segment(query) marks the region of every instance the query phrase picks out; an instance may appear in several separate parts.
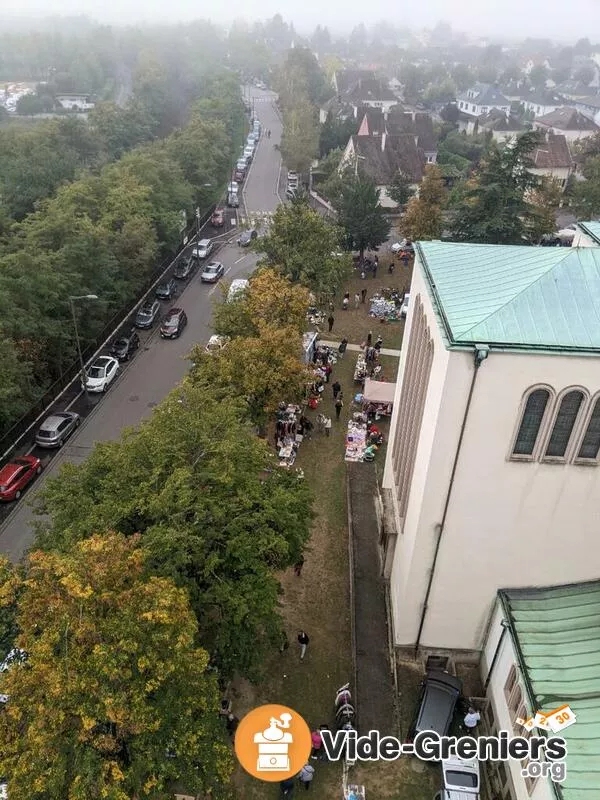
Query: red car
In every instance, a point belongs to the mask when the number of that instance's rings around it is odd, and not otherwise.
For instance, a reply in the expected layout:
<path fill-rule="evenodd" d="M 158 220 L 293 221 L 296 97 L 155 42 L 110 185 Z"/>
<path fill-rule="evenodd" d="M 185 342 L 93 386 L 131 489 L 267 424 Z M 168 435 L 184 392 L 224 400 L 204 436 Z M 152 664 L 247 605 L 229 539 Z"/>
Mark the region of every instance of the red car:
<path fill-rule="evenodd" d="M 224 227 L 224 213 L 223 209 L 216 209 L 213 213 L 211 217 L 211 225 L 214 227 Z"/>
<path fill-rule="evenodd" d="M 30 455 L 15 458 L 15 459 L 0 469 L 0 501 L 8 502 L 14 500 L 18 500 L 26 487 L 42 470 L 41 459 Z"/>

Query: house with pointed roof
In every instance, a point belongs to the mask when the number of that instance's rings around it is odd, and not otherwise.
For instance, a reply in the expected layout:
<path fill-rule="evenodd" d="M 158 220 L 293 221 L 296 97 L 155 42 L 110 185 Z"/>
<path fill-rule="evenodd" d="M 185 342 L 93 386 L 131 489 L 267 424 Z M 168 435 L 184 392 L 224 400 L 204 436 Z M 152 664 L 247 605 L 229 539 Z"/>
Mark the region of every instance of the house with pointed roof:
<path fill-rule="evenodd" d="M 426 163 L 436 163 L 437 157 L 437 137 L 434 130 L 432 117 L 427 112 L 406 111 L 398 105 L 387 111 L 380 109 L 365 107 L 358 112 L 359 120 L 362 116 L 358 131 L 358 136 L 386 134 L 392 136 L 410 135 L 414 137 L 417 148 L 424 153 Z"/>
<path fill-rule="evenodd" d="M 465 92 L 458 95 L 456 102 L 460 112 L 470 117 L 477 118 L 495 108 L 508 115 L 510 112 L 510 101 L 500 92 L 498 88 L 490 84 L 477 83 Z"/>
<path fill-rule="evenodd" d="M 481 670 L 487 701 L 483 715 L 486 733 L 495 734 L 504 729 L 519 737 L 526 732 L 516 719 L 531 719 L 538 712 L 547 713 L 566 705 L 571 715 L 566 726 L 559 734 L 567 743 L 566 775 L 557 785 L 549 776 L 525 777 L 522 773 L 525 762 L 488 763 L 487 776 L 493 795 L 502 798 L 565 800 L 595 800 L 600 784 L 600 605 L 600 581 L 535 588 L 507 588 L 498 592 L 482 655 Z"/>
<path fill-rule="evenodd" d="M 337 95 L 343 95 L 361 80 L 367 80 L 374 78 L 375 74 L 373 70 L 359 69 L 352 69 L 348 68 L 346 69 L 338 70 L 334 72 L 332 82 Z"/>
<path fill-rule="evenodd" d="M 486 114 L 474 119 L 470 118 L 467 123 L 466 127 L 466 131 L 469 135 L 480 133 L 489 133 L 495 141 L 502 142 L 517 136 L 525 130 L 525 126 L 515 115 L 511 114 L 507 116 L 504 112 L 494 108 Z"/>
<path fill-rule="evenodd" d="M 358 116 L 359 110 L 365 107 L 379 108 L 386 112 L 394 106 L 398 105 L 399 101 L 397 94 L 390 89 L 387 80 L 379 77 L 371 70 L 345 70 L 335 73 L 333 82 L 336 92 L 335 96 L 320 107 L 319 116 L 321 123 L 325 121 L 329 112 L 337 116 L 341 116 L 351 109 L 354 116 Z"/>
<path fill-rule="evenodd" d="M 562 134 L 557 134 L 548 132 L 533 152 L 532 156 L 533 166 L 528 170 L 533 174 L 554 179 L 558 182 L 563 190 L 565 189 L 569 178 L 576 168 L 566 137 Z"/>
<path fill-rule="evenodd" d="M 590 118 L 600 125 L 600 95 L 589 95 L 585 97 L 577 99 L 573 104 L 576 109 Z"/>
<path fill-rule="evenodd" d="M 526 111 L 536 117 L 540 117 L 550 113 L 565 105 L 565 101 L 563 97 L 553 92 L 525 92 L 521 97 L 521 103 Z"/>
<path fill-rule="evenodd" d="M 600 133 L 600 127 L 591 119 L 576 109 L 571 107 L 563 106 L 550 113 L 537 118 L 533 121 L 533 128 L 546 133 L 562 134 L 568 142 L 587 137 Z"/>
<path fill-rule="evenodd" d="M 383 479 L 382 565 L 389 588 L 392 635 L 397 651 L 426 662 L 428 655 L 480 662 L 499 590 L 552 586 L 598 580 L 600 559 L 595 558 L 600 490 L 600 247 L 552 248 L 430 241 L 417 244 Z"/>

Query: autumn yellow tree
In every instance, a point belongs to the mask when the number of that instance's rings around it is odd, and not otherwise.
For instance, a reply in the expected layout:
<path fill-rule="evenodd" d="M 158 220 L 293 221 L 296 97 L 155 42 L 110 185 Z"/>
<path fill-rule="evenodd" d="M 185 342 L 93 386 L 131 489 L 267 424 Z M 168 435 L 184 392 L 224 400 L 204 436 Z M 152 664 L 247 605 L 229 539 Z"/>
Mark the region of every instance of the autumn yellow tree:
<path fill-rule="evenodd" d="M 192 352 L 193 367 L 191 377 L 193 382 L 243 399 L 247 402 L 250 416 L 255 423 L 261 427 L 265 424 L 269 414 L 274 412 L 281 401 L 292 402 L 301 400 L 310 373 L 301 358 L 301 337 L 296 329 L 288 327 L 279 327 L 260 322 L 255 336 L 236 338 L 217 354 L 208 355 L 199 347 Z"/>
<path fill-rule="evenodd" d="M 231 337 L 242 336 L 257 336 L 260 327 L 265 325 L 293 330 L 299 335 L 306 329 L 306 315 L 309 304 L 309 290 L 300 285 L 294 284 L 277 270 L 272 268 L 262 268 L 253 274 L 247 290 L 228 302 L 225 296 L 215 309 L 215 329 L 217 333 Z"/>
<path fill-rule="evenodd" d="M 425 170 L 425 176 L 420 186 L 418 195 L 410 199 L 406 207 L 406 211 L 401 220 L 400 226 L 403 234 L 409 239 L 414 241 L 439 239 L 443 230 L 443 211 L 445 203 L 445 189 L 440 169 L 434 165 L 428 165 Z"/>
<path fill-rule="evenodd" d="M 27 653 L 27 660 L 0 674 L 0 692 L 9 696 L 0 720 L 0 774 L 7 776 L 10 800 L 96 800 L 137 800 L 166 797 L 174 780 L 180 781 L 190 793 L 224 797 L 231 770 L 231 755 L 218 726 L 218 693 L 214 675 L 208 671 L 208 654 L 196 645 L 197 625 L 185 590 L 177 588 L 170 579 L 146 576 L 145 556 L 136 538 L 110 534 L 81 541 L 68 554 L 36 551 L 30 557 L 24 578 L 1 569 L 0 603 L 6 604 L 18 599 L 16 646 Z"/>

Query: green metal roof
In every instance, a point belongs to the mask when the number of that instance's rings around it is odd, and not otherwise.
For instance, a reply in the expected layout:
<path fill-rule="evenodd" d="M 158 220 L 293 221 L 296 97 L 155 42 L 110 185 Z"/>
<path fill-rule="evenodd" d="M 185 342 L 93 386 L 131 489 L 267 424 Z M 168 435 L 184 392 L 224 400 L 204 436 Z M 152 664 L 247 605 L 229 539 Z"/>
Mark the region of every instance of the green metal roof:
<path fill-rule="evenodd" d="M 451 348 L 482 343 L 507 349 L 557 350 L 563 352 L 600 352 L 600 247 L 577 248 L 516 246 L 442 242 L 433 241 L 417 243 L 421 264 L 444 335 Z"/>
<path fill-rule="evenodd" d="M 578 720 L 559 734 L 567 741 L 567 777 L 560 790 L 564 800 L 596 800 L 600 795 L 600 581 L 589 583 L 543 589 L 503 590 L 500 594 L 507 612 L 514 640 L 522 660 L 521 667 L 534 707 L 530 711 L 549 711 L 563 704 L 570 704 Z"/>
<path fill-rule="evenodd" d="M 584 222 L 577 223 L 580 228 L 597 242 L 600 243 L 600 221 L 588 221 Z"/>

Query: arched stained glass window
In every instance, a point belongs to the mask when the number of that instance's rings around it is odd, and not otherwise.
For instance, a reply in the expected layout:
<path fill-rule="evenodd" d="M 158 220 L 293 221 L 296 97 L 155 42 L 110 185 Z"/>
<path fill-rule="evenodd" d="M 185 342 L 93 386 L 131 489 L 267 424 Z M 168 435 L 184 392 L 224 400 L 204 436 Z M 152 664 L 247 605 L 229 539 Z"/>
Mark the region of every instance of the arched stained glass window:
<path fill-rule="evenodd" d="M 562 398 L 545 454 L 548 457 L 564 457 L 584 398 L 583 392 L 575 390 L 569 392 Z"/>
<path fill-rule="evenodd" d="M 546 389 L 539 388 L 533 391 L 529 394 L 522 417 L 519 429 L 513 449 L 513 455 L 531 456 L 533 453 L 543 419 L 550 396 L 550 392 Z"/>
<path fill-rule="evenodd" d="M 595 403 L 584 435 L 577 455 L 578 459 L 596 460 L 600 449 L 600 398 L 598 398 Z"/>

